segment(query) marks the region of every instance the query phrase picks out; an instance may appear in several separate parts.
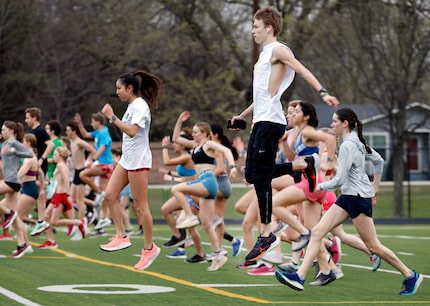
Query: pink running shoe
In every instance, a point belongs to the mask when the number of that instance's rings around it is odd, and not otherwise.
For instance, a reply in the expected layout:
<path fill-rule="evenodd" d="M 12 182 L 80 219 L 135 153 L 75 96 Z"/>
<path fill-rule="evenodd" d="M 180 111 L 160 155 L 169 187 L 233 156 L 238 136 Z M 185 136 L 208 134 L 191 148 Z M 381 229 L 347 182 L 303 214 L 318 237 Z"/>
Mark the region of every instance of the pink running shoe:
<path fill-rule="evenodd" d="M 339 262 L 341 258 L 342 254 L 341 253 L 341 243 L 340 239 L 336 236 L 334 236 L 330 239 L 333 245 L 329 248 L 329 251 L 332 257 L 332 259 L 335 264 Z"/>
<path fill-rule="evenodd" d="M 111 240 L 108 244 L 103 245 L 99 245 L 101 250 L 110 252 L 111 251 L 116 251 L 121 250 L 127 248 L 131 246 L 131 243 L 129 237 L 127 236 L 123 238 L 116 236 L 115 237 L 115 238 Z"/>
<path fill-rule="evenodd" d="M 155 245 L 155 243 L 152 244 L 152 248 L 153 249 L 149 250 L 142 249 L 142 253 L 141 257 L 139 261 L 134 267 L 136 270 L 143 270 L 150 266 L 153 263 L 160 253 L 160 248 Z"/>
<path fill-rule="evenodd" d="M 20 258 L 25 254 L 29 254 L 33 253 L 33 249 L 32 249 L 31 245 L 30 245 L 26 243 L 23 247 L 17 247 L 17 249 L 11 254 L 13 254 L 13 258 Z"/>
<path fill-rule="evenodd" d="M 11 240 L 13 239 L 10 233 L 5 233 L 1 235 L 0 236 L 0 241 L 3 240 Z"/>
<path fill-rule="evenodd" d="M 42 244 L 37 247 L 40 249 L 51 249 L 58 248 L 57 242 L 48 240 L 46 241 Z"/>
<path fill-rule="evenodd" d="M 260 275 L 264 276 L 275 275 L 275 269 L 273 265 L 271 265 L 269 266 L 264 263 L 262 263 L 259 267 L 252 269 L 248 270 L 247 273 L 247 274 L 252 275 Z"/>
<path fill-rule="evenodd" d="M 2 225 L 4 229 L 8 229 L 14 222 L 17 216 L 18 215 L 16 211 L 12 210 L 9 211 L 11 212 L 4 215 L 5 219 L 4 223 Z"/>

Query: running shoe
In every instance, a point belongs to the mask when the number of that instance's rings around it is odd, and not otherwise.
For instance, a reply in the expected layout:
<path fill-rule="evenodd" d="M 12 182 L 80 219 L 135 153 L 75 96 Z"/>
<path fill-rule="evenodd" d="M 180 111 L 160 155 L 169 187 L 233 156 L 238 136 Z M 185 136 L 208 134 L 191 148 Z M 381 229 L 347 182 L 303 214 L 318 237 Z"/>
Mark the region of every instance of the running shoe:
<path fill-rule="evenodd" d="M 96 236 L 107 236 L 107 232 L 102 228 L 103 229 L 95 230 L 97 231 L 93 234 Z"/>
<path fill-rule="evenodd" d="M 94 229 L 98 230 L 107 226 L 111 224 L 112 223 L 110 219 L 106 217 L 105 218 L 101 218 L 98 222 L 94 228 Z"/>
<path fill-rule="evenodd" d="M 417 291 L 423 280 L 423 276 L 413 270 L 410 271 L 414 274 L 410 277 L 404 279 L 403 284 L 403 290 L 398 294 L 405 296 L 407 296 L 414 295 Z"/>
<path fill-rule="evenodd" d="M 15 251 L 13 251 L 13 258 L 20 258 L 24 255 L 33 253 L 33 249 L 32 249 L 31 245 L 30 245 L 26 243 L 23 247 L 19 247 L 19 245 Z"/>
<path fill-rule="evenodd" d="M 319 155 L 317 153 L 313 153 L 311 156 L 307 156 L 306 155 L 305 160 L 308 164 L 305 170 L 305 173 L 308 180 L 310 192 L 314 192 L 316 186 L 318 182 L 318 174 L 320 163 Z"/>
<path fill-rule="evenodd" d="M 172 235 L 170 240 L 164 243 L 163 244 L 164 247 L 167 247 L 172 248 L 177 247 L 183 244 L 184 244 L 186 238 L 185 234 L 183 237 L 182 234 L 179 238 Z"/>
<path fill-rule="evenodd" d="M 375 254 L 371 254 L 369 258 L 372 264 L 372 271 L 376 271 L 380 268 L 381 264 L 381 258 Z"/>
<path fill-rule="evenodd" d="M 211 266 L 207 268 L 208 272 L 209 270 L 210 272 L 219 270 L 228 260 L 229 259 L 225 256 L 221 254 L 219 254 L 213 258 Z"/>
<path fill-rule="evenodd" d="M 68 225 L 67 228 L 67 233 L 66 231 L 67 236 L 69 236 L 73 233 L 75 228 L 74 225 Z"/>
<path fill-rule="evenodd" d="M 320 273 L 316 281 L 310 283 L 309 285 L 314 286 L 324 286 L 336 280 L 337 278 L 334 272 L 330 270 L 329 274 Z"/>
<path fill-rule="evenodd" d="M 259 275 L 264 276 L 275 275 L 275 269 L 273 265 L 267 265 L 264 263 L 263 263 L 258 267 L 253 269 L 249 269 L 247 272 L 247 274 L 252 275 Z"/>
<path fill-rule="evenodd" d="M 48 241 L 46 241 L 42 244 L 37 247 L 40 249 L 53 249 L 58 248 L 58 244 L 54 241 L 46 240 Z"/>
<path fill-rule="evenodd" d="M 95 197 L 93 206 L 97 208 L 102 206 L 103 200 L 104 200 L 104 196 L 105 194 L 103 190 L 102 192 L 98 194 L 97 193 Z"/>
<path fill-rule="evenodd" d="M 83 239 L 83 238 L 82 234 L 80 230 L 75 230 L 74 233 L 70 239 L 72 241 L 79 241 Z"/>
<path fill-rule="evenodd" d="M 247 255 L 245 259 L 248 261 L 255 260 L 259 259 L 259 258 L 263 257 L 264 254 L 269 251 L 276 247 L 280 242 L 280 238 L 272 233 L 270 233 L 269 237 L 263 237 L 259 236 L 253 248 Z"/>
<path fill-rule="evenodd" d="M 205 263 L 208 261 L 205 259 L 206 258 L 197 254 L 195 255 L 194 256 L 190 258 L 185 260 L 185 262 L 190 263 Z"/>
<path fill-rule="evenodd" d="M 307 234 L 300 234 L 300 238 L 297 240 L 292 249 L 293 252 L 299 251 L 303 249 L 303 248 L 307 246 L 311 237 L 311 231 L 309 230 Z"/>
<path fill-rule="evenodd" d="M 238 265 L 237 268 L 244 269 L 255 268 L 259 266 L 259 261 L 258 263 L 255 259 L 254 261 L 246 261 L 243 263 Z"/>
<path fill-rule="evenodd" d="M 116 251 L 121 250 L 127 248 L 131 246 L 131 243 L 129 237 L 127 236 L 123 238 L 121 237 L 115 236 L 110 242 L 104 245 L 100 245 L 100 249 L 104 251 Z"/>
<path fill-rule="evenodd" d="M 152 243 L 152 247 L 151 250 L 148 250 L 142 249 L 142 254 L 139 262 L 133 267 L 138 270 L 143 270 L 147 268 L 153 263 L 160 253 L 160 248 L 155 245 L 155 243 Z"/>
<path fill-rule="evenodd" d="M 35 226 L 30 235 L 33 236 L 39 235 L 40 234 L 44 231 L 48 229 L 50 226 L 50 224 L 44 220 L 41 222 L 37 222 Z"/>
<path fill-rule="evenodd" d="M 215 215 L 212 221 L 212 223 L 214 227 L 215 228 L 216 228 L 221 224 L 223 223 L 223 219 L 217 215 Z"/>
<path fill-rule="evenodd" d="M 300 276 L 296 273 L 286 273 L 281 270 L 277 269 L 279 270 L 276 270 L 275 275 L 278 281 L 285 285 L 286 285 L 295 290 L 299 291 L 304 290 L 304 284 L 305 280 L 300 278 Z"/>
<path fill-rule="evenodd" d="M 321 271 L 320 270 L 319 264 L 315 259 L 312 266 L 313 267 L 315 268 L 314 277 L 316 280 L 319 276 Z"/>
<path fill-rule="evenodd" d="M 274 234 L 278 234 L 284 232 L 289 226 L 289 225 L 280 220 L 279 219 L 277 226 L 274 230 L 273 232 Z"/>
<path fill-rule="evenodd" d="M 97 213 L 93 212 L 95 213 L 91 212 L 88 212 L 86 216 L 87 220 L 87 224 L 90 225 L 94 223 L 97 217 Z"/>
<path fill-rule="evenodd" d="M 344 274 L 340 266 L 338 266 L 338 268 L 334 270 L 334 273 L 336 277 L 336 279 L 341 279 L 344 275 Z"/>
<path fill-rule="evenodd" d="M 279 265 L 278 264 L 278 268 L 284 272 L 289 273 L 293 273 L 297 271 L 300 267 L 300 265 L 295 263 L 291 261 L 283 263 Z"/>
<path fill-rule="evenodd" d="M 341 240 L 336 236 L 334 236 L 329 239 L 330 240 L 332 244 L 328 249 L 328 250 L 331 255 L 333 261 L 336 265 L 340 260 L 342 255 L 341 252 Z"/>
<path fill-rule="evenodd" d="M 14 222 L 18 215 L 16 211 L 12 210 L 10 210 L 10 213 L 8 213 L 4 214 L 5 221 L 4 221 L 3 225 L 2 225 L 4 229 L 8 229 Z"/>
<path fill-rule="evenodd" d="M 281 264 L 283 259 L 283 256 L 281 252 L 276 249 L 272 249 L 271 251 L 265 253 L 261 259 L 272 264 Z"/>
<path fill-rule="evenodd" d="M 186 253 L 184 249 L 178 248 L 173 253 L 169 254 L 168 254 L 165 256 L 171 259 L 186 259 Z"/>
<path fill-rule="evenodd" d="M 238 256 L 241 251 L 242 245 L 243 247 L 244 240 L 239 238 L 235 237 L 232 242 L 232 244 L 233 254 L 232 252 L 233 257 L 234 257 Z"/>
<path fill-rule="evenodd" d="M 11 240 L 13 239 L 10 233 L 2 233 L 4 234 L 0 235 L 0 241 L 5 240 Z"/>
<path fill-rule="evenodd" d="M 209 262 L 211 262 L 218 254 L 214 252 L 209 253 L 211 254 L 205 254 L 205 259 Z M 220 249 L 222 250 L 218 253 L 225 256 L 229 253 L 223 248 Z"/>
<path fill-rule="evenodd" d="M 200 222 L 197 216 L 193 215 L 194 216 L 184 218 L 181 222 L 177 223 L 176 226 L 177 229 L 181 229 L 190 228 L 195 226 L 199 224 L 200 224 Z"/>

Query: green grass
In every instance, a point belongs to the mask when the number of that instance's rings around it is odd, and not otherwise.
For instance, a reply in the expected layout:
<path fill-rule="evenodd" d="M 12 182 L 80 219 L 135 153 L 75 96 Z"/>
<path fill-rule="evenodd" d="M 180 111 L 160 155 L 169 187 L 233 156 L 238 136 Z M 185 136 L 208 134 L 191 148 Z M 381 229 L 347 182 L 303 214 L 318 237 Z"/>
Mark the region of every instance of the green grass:
<path fill-rule="evenodd" d="M 21 304 L 10 299 L 4 291 L 6 289 L 34 303 L 41 305 L 235 305 L 269 304 L 292 305 L 316 305 L 320 304 L 341 305 L 379 305 L 430 304 L 430 291 L 427 284 L 430 272 L 430 263 L 428 256 L 430 237 L 430 227 L 423 225 L 407 225 L 386 226 L 377 226 L 381 241 L 396 252 L 399 257 L 409 266 L 417 270 L 426 277 L 417 295 L 410 297 L 398 296 L 403 278 L 384 262 L 378 272 L 369 271 L 370 263 L 366 255 L 343 245 L 343 257 L 341 262 L 345 277 L 325 287 L 312 287 L 307 284 L 312 280 L 313 270 L 308 273 L 306 286 L 304 292 L 298 292 L 280 284 L 273 276 L 248 276 L 245 270 L 236 268 L 246 255 L 242 252 L 239 257 L 229 257 L 229 261 L 218 272 L 206 272 L 208 264 L 188 264 L 179 259 L 173 260 L 165 257 L 172 249 L 163 248 L 157 260 L 146 271 L 134 271 L 133 266 L 137 261 L 142 243 L 142 237 L 132 237 L 132 246 L 126 250 L 109 253 L 99 250 L 98 245 L 107 242 L 108 237 L 90 237 L 78 242 L 70 241 L 62 230 L 55 235 L 60 248 L 52 250 L 39 250 L 35 247 L 43 242 L 44 236 L 31 238 L 35 252 L 20 259 L 10 259 L 10 253 L 16 246 L 15 241 L 0 241 L 0 254 L 8 256 L 0 259 L 0 305 L 17 305 Z M 174 292 L 145 294 L 115 294 L 116 290 L 133 291 L 127 284 L 168 287 L 173 288 Z M 83 293 L 46 292 L 38 289 L 43 286 L 62 285 L 74 285 L 82 285 Z M 155 241 L 159 246 L 171 236 L 165 225 L 155 225 L 154 230 Z M 241 227 L 229 225 L 226 229 L 234 235 L 241 235 Z M 290 253 L 290 246 L 284 243 L 282 247 L 286 261 Z M 356 231 L 349 225 L 345 225 L 346 231 L 352 233 Z M 191 247 L 186 250 L 189 256 L 194 255 L 194 249 Z M 110 287 L 106 284 L 123 284 L 122 288 Z M 96 290 L 111 294 L 88 294 Z M 85 287 L 85 284 L 100 284 L 95 288 Z M 204 241 L 204 248 L 209 253 L 209 246 Z M 230 245 L 226 242 L 225 247 L 231 253 Z M 206 236 L 202 231 L 202 240 L 207 241 Z M 112 226 L 108 231 L 113 234 Z"/>

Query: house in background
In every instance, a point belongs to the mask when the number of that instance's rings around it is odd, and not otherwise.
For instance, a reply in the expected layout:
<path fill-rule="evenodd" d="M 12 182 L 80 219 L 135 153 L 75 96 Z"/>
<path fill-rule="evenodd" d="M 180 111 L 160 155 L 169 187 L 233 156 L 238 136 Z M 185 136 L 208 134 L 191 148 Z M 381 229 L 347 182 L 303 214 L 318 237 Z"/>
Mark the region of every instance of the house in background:
<path fill-rule="evenodd" d="M 405 154 L 404 159 L 407 163 L 406 169 L 408 169 L 410 180 L 430 180 L 430 106 L 422 103 L 415 102 L 410 104 L 406 108 L 406 116 L 407 120 L 406 125 L 407 130 L 411 132 L 405 144 Z M 376 105 L 345 105 L 341 104 L 339 108 L 349 107 L 355 111 L 359 119 L 363 124 L 363 134 L 368 144 L 381 154 L 385 161 L 384 180 L 392 180 L 388 167 L 392 153 L 392 142 L 389 130 L 389 122 L 386 114 L 382 114 Z M 334 110 L 329 106 L 322 104 L 315 105 L 319 121 L 318 127 L 330 127 Z"/>

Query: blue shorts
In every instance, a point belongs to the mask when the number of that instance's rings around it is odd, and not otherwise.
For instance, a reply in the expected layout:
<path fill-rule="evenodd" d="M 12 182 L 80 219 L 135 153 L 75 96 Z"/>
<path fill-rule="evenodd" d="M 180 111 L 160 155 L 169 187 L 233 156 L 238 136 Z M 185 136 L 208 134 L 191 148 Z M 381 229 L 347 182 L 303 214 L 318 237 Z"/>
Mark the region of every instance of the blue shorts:
<path fill-rule="evenodd" d="M 130 184 L 127 184 L 122 190 L 120 193 L 120 196 L 128 196 L 130 200 L 133 200 L 134 199 L 132 193 L 131 194 L 131 189 Z"/>
<path fill-rule="evenodd" d="M 209 170 L 204 171 L 198 175 L 198 179 L 196 180 L 186 182 L 187 185 L 197 184 L 198 183 L 202 183 L 208 192 L 210 194 L 206 197 L 203 198 L 207 199 L 211 199 L 215 200 L 217 196 L 218 190 L 218 185 L 216 177 L 214 175 L 213 171 Z"/>
<path fill-rule="evenodd" d="M 26 182 L 23 182 L 22 185 L 21 194 L 24 194 L 36 200 L 38 198 L 39 192 L 36 182 L 37 181 L 30 181 Z"/>
<path fill-rule="evenodd" d="M 351 218 L 352 219 L 356 218 L 362 213 L 369 217 L 372 217 L 372 198 L 363 198 L 357 195 L 345 195 L 341 194 L 338 198 L 335 203 L 337 205 L 346 211 L 347 211 Z"/>
<path fill-rule="evenodd" d="M 219 190 L 224 198 L 227 199 L 231 196 L 232 192 L 232 187 L 227 174 L 222 174 L 217 177 L 217 181 Z"/>

